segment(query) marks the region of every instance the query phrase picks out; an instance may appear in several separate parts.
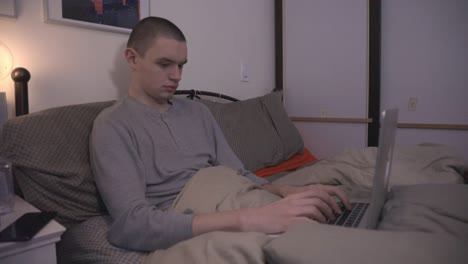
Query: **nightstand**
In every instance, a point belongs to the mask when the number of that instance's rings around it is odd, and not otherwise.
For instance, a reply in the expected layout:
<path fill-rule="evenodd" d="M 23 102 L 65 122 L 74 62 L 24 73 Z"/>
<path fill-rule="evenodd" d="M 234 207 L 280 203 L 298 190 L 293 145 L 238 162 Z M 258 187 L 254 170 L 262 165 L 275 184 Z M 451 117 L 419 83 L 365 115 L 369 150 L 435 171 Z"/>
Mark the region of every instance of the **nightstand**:
<path fill-rule="evenodd" d="M 4 242 L 0 243 L 0 263 L 5 264 L 15 263 L 42 264 L 57 263 L 56 250 L 56 244 L 61 238 L 62 233 L 65 231 L 65 228 L 54 220 L 52 220 L 29 241 L 23 242 Z M 15 199 L 14 212 L 0 216 L 0 230 L 2 230 L 26 212 L 35 212 L 40 211 L 16 195 Z"/>

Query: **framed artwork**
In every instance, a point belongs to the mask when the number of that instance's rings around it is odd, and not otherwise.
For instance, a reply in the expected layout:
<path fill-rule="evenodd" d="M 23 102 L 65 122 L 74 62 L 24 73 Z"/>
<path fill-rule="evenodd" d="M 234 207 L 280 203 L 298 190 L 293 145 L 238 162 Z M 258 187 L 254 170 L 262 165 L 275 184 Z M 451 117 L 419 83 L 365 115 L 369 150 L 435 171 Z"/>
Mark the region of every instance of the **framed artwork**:
<path fill-rule="evenodd" d="M 7 18 L 16 18 L 16 5 L 15 0 L 1 0 L 0 3 L 0 17 Z"/>
<path fill-rule="evenodd" d="M 100 30 L 111 31 L 121 33 L 130 33 L 132 28 L 142 19 L 149 16 L 150 0 L 43 0 L 45 22 L 50 23 L 58 23 Z"/>

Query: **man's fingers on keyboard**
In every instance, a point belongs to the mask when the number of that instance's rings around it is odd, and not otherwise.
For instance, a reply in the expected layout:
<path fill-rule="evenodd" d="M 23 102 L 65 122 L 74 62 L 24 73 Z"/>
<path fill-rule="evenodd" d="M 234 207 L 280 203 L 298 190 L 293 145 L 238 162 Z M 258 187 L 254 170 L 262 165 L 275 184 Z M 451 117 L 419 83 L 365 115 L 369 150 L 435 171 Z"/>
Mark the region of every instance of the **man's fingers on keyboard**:
<path fill-rule="evenodd" d="M 334 196 L 338 197 L 341 202 L 343 203 L 344 207 L 348 209 L 349 211 L 351 208 L 351 204 L 347 196 L 344 191 L 340 188 L 336 186 L 329 186 L 334 188 L 330 189 L 330 190 Z"/>
<path fill-rule="evenodd" d="M 325 186 L 325 191 L 330 195 L 336 197 L 341 201 L 345 208 L 350 209 L 351 205 L 347 196 L 342 189 L 336 186 Z M 334 200 L 333 199 L 333 204 L 330 204 L 336 212 L 340 212 L 342 208 L 338 208 L 338 205 L 336 205 L 336 201 Z"/>

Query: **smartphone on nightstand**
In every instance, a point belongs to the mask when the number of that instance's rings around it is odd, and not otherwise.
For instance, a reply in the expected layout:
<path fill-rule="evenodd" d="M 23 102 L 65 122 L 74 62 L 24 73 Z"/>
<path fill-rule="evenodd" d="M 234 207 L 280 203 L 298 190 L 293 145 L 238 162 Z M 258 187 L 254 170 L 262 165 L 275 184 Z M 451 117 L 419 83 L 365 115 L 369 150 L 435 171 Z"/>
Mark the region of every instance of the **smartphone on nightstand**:
<path fill-rule="evenodd" d="M 30 212 L 26 213 L 19 218 L 0 232 L 0 242 L 6 242 L 27 241 L 31 239 L 56 216 L 56 212 Z"/>

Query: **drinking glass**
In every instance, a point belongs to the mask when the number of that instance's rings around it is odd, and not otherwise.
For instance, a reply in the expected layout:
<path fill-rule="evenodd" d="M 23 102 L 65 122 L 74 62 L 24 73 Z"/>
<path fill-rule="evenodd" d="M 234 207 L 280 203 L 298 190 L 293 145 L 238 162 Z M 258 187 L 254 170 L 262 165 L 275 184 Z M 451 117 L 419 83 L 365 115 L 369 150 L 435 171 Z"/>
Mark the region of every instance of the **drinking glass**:
<path fill-rule="evenodd" d="M 4 160 L 0 160 L 0 215 L 9 213 L 13 211 L 14 203 L 14 194 L 13 177 L 12 166 L 11 162 Z"/>

